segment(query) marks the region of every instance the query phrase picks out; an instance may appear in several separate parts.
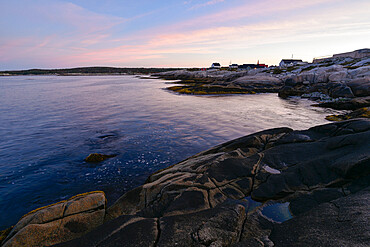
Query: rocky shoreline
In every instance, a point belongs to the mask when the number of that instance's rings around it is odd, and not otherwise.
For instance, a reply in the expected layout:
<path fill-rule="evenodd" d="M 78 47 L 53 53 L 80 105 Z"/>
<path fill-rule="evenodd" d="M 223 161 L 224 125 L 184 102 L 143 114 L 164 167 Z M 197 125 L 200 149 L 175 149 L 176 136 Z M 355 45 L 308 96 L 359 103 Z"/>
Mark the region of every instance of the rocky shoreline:
<path fill-rule="evenodd" d="M 125 194 L 109 208 L 106 207 L 104 192 L 93 192 L 76 196 L 68 200 L 33 211 L 26 215 L 12 228 L 2 234 L 3 238 L 2 246 L 121 246 L 215 246 L 367 246 L 369 241 L 370 169 L 370 119 L 354 119 L 313 127 L 307 130 L 293 130 L 289 128 L 278 128 L 263 131 L 230 141 L 193 156 L 177 164 L 152 174 L 143 185 Z"/>
<path fill-rule="evenodd" d="M 156 77 L 162 78 L 168 80 L 176 80 L 175 84 L 183 84 L 169 87 L 168 90 L 182 94 L 204 95 L 221 94 L 244 94 L 267 93 L 278 93 L 279 97 L 284 98 L 292 96 L 297 96 L 314 100 L 318 102 L 317 106 L 324 107 L 328 107 L 340 110 L 357 110 L 357 109 L 370 106 L 370 57 L 359 59 L 338 57 L 336 58 L 328 58 L 319 62 L 298 66 L 293 66 L 283 69 L 276 67 L 239 71 L 219 70 L 197 71 L 180 70 L 176 71 L 171 71 L 155 74 Z"/>

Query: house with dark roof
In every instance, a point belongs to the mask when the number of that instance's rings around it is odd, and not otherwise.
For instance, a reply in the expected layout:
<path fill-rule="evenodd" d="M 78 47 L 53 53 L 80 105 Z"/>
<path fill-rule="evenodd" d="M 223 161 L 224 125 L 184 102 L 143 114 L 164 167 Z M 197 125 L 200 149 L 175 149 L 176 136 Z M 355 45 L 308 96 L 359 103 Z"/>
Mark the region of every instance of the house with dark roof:
<path fill-rule="evenodd" d="M 260 63 L 256 64 L 247 64 L 239 65 L 238 68 L 244 70 L 251 69 L 255 69 L 264 68 L 268 67 L 268 66 L 264 64 L 259 64 Z"/>
<path fill-rule="evenodd" d="M 232 69 L 238 69 L 238 64 L 233 64 L 229 65 L 229 68 Z"/>
<path fill-rule="evenodd" d="M 212 69 L 220 69 L 221 67 L 220 63 L 213 63 L 211 66 Z"/>
<path fill-rule="evenodd" d="M 282 59 L 280 63 L 279 62 L 279 67 L 287 67 L 295 65 L 302 63 L 303 63 L 303 61 L 299 59 Z"/>

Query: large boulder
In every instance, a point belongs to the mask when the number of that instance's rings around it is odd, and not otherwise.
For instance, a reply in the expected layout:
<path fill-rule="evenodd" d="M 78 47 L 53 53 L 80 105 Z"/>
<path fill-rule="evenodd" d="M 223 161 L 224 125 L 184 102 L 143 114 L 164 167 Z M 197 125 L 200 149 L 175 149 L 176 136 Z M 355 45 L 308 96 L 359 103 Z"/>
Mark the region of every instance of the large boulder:
<path fill-rule="evenodd" d="M 370 76 L 366 76 L 368 77 L 365 77 L 354 79 L 348 82 L 347 83 L 347 84 L 351 89 L 354 95 L 358 97 L 369 96 L 370 96 Z"/>
<path fill-rule="evenodd" d="M 48 246 L 59 243 L 68 241 L 79 237 L 96 228 L 104 222 L 106 203 L 104 192 L 91 192 L 72 197 L 71 199 L 35 210 L 22 217 L 20 221 L 15 225 L 3 243 L 3 247 L 22 246 L 30 247 L 35 246 Z"/>
<path fill-rule="evenodd" d="M 335 72 L 330 74 L 328 78 L 329 81 L 333 82 L 337 82 L 342 81 L 348 78 L 348 73 L 345 71 L 338 71 L 340 72 Z"/>
<path fill-rule="evenodd" d="M 345 98 L 353 98 L 354 96 L 352 91 L 350 87 L 343 83 L 328 83 L 328 88 L 329 86 L 328 92 L 331 97 L 336 98 L 342 97 Z"/>

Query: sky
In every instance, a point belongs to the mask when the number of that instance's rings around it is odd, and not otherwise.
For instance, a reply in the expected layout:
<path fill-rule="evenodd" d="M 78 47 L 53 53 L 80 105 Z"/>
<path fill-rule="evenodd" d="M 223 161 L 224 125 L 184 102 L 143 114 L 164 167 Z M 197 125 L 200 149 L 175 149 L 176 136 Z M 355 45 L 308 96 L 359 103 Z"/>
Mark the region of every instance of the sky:
<path fill-rule="evenodd" d="M 89 66 L 138 67 L 209 67 L 214 61 L 226 66 L 232 63 L 242 64 L 258 62 L 273 65 L 278 64 L 282 58 L 295 58 L 310 62 L 313 58 L 370 47 L 370 0 L 205 0 L 76 0 L 72 1 L 54 0 L 0 0 L 0 70 L 42 68 L 65 68 Z"/>

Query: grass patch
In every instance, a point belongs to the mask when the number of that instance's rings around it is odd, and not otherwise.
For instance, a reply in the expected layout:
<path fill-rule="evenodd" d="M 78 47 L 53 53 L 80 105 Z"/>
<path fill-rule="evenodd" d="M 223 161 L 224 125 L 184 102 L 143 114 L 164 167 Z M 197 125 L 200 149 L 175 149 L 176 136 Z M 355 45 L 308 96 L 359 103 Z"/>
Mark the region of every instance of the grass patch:
<path fill-rule="evenodd" d="M 187 68 L 189 69 L 185 69 L 188 71 L 200 71 L 200 68 Z"/>
<path fill-rule="evenodd" d="M 289 72 L 293 71 L 294 70 L 298 68 L 294 66 L 290 66 L 292 67 L 288 67 L 287 70 Z"/>
<path fill-rule="evenodd" d="M 352 69 L 350 70 L 355 69 L 356 69 L 362 66 L 346 66 L 343 68 Z"/>
<path fill-rule="evenodd" d="M 280 74 L 286 71 L 279 68 L 275 68 L 274 70 L 273 68 L 273 74 Z"/>
<path fill-rule="evenodd" d="M 243 89 L 230 88 L 218 87 L 217 86 L 213 87 L 206 87 L 202 85 L 200 86 L 175 86 L 167 88 L 167 89 L 177 93 L 183 94 L 200 95 L 205 95 L 226 94 L 256 94 L 256 92 L 254 91 Z"/>
<path fill-rule="evenodd" d="M 336 64 L 334 63 L 330 62 L 332 63 L 324 64 L 319 65 L 319 67 L 328 67 Z"/>
<path fill-rule="evenodd" d="M 311 66 L 307 67 L 303 69 L 302 70 L 301 72 L 305 71 L 309 71 L 317 67 L 315 66 Z"/>

